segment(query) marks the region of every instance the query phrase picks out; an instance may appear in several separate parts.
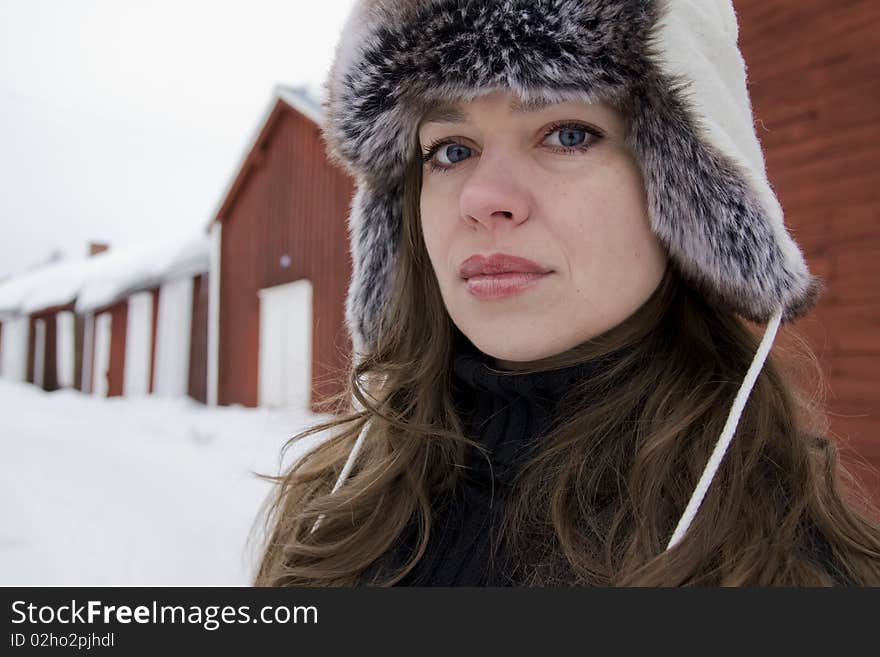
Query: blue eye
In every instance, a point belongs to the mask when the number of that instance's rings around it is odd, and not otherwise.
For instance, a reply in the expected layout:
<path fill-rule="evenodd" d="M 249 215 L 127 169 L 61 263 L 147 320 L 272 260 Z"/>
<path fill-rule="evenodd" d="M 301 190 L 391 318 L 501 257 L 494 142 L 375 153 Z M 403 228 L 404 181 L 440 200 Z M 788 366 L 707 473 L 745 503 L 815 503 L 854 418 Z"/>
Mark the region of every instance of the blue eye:
<path fill-rule="evenodd" d="M 449 144 L 441 148 L 436 152 L 439 154 L 444 154 L 451 161 L 447 162 L 440 161 L 440 165 L 449 166 L 465 159 L 469 156 L 471 149 L 461 144 L 454 143 L 456 144 Z"/>
<path fill-rule="evenodd" d="M 586 139 L 587 131 L 583 129 L 561 128 L 549 133 L 552 135 L 557 133 L 560 135 L 559 140 L 561 146 L 568 148 L 575 147 L 581 144 Z"/>
<path fill-rule="evenodd" d="M 600 130 L 580 123 L 563 122 L 551 125 L 545 133 L 544 142 L 554 135 L 558 134 L 557 143 L 550 143 L 551 149 L 567 154 L 580 153 L 589 150 L 593 144 L 604 136 Z M 432 172 L 444 172 L 452 170 L 456 164 L 467 159 L 472 153 L 472 149 L 450 138 L 442 138 L 428 145 L 427 152 L 422 155 L 422 159 Z M 441 156 L 449 160 L 444 162 Z M 588 135 L 593 138 L 587 140 Z"/>

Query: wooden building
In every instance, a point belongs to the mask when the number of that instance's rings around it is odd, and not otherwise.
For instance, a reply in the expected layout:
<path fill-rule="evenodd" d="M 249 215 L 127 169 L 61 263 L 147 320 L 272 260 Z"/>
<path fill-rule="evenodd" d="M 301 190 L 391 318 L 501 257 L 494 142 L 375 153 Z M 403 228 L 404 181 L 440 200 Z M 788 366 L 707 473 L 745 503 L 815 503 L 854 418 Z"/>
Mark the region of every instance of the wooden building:
<path fill-rule="evenodd" d="M 346 174 L 328 162 L 320 128 L 322 120 L 319 103 L 300 89 L 278 86 L 210 224 L 213 243 L 211 272 L 219 272 L 212 291 L 209 369 L 209 401 L 222 404 L 308 407 L 316 411 L 316 404 L 339 390 L 351 344 L 344 326 L 344 302 L 351 271 L 346 222 L 354 186 Z"/>
<path fill-rule="evenodd" d="M 49 391 L 68 386 L 101 396 L 156 394 L 167 396 L 187 395 L 204 403 L 206 399 L 208 277 L 209 242 L 202 234 L 194 238 L 148 243 L 106 252 L 91 249 L 95 257 L 62 261 L 12 278 L 0 285 L 0 313 L 6 330 L 0 334 L 0 375 L 10 380 L 27 381 Z"/>
<path fill-rule="evenodd" d="M 825 279 L 826 291 L 816 310 L 793 326 L 796 331 L 809 339 L 825 374 L 831 430 L 851 459 L 864 458 L 876 468 L 880 468 L 880 257 L 880 104 L 880 4 L 874 0 L 842 2 L 835 0 L 733 0 L 740 22 L 740 44 L 748 66 L 750 90 L 757 129 L 766 155 L 768 173 L 784 209 L 787 223 L 804 250 L 812 271 Z M 880 501 L 880 476 L 864 467 L 860 470 Z"/>
<path fill-rule="evenodd" d="M 0 376 L 13 381 L 27 381 L 49 391 L 64 387 L 78 387 L 81 367 L 82 335 L 82 318 L 75 314 L 73 304 L 77 289 L 91 270 L 93 263 L 85 260 L 68 260 L 54 262 L 10 278 L 0 285 L 0 314 L 5 318 L 6 336 L 0 335 Z"/>
<path fill-rule="evenodd" d="M 79 388 L 78 375 L 81 371 L 82 319 L 75 316 L 72 303 L 35 310 L 29 315 L 28 328 L 28 347 L 26 380 L 48 391 L 66 387 Z"/>
<path fill-rule="evenodd" d="M 201 236 L 196 239 L 154 243 L 108 253 L 106 266 L 82 288 L 76 302 L 76 312 L 84 317 L 82 384 L 84 390 L 99 396 L 129 396 L 153 394 L 164 396 L 189 396 L 198 401 L 206 402 L 208 269 L 208 240 Z"/>

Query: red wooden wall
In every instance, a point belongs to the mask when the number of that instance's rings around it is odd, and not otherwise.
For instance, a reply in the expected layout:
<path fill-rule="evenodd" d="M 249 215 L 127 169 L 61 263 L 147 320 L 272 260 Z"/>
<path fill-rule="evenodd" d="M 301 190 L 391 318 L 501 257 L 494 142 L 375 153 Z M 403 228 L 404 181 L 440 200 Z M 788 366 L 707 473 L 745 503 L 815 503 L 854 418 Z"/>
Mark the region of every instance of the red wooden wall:
<path fill-rule="evenodd" d="M 85 316 L 79 313 L 74 313 L 74 378 L 73 385 L 74 389 L 83 391 L 82 380 L 82 376 L 84 352 L 84 338 Z"/>
<path fill-rule="evenodd" d="M 199 402 L 206 403 L 207 397 L 207 343 L 208 321 L 209 275 L 205 274 L 193 278 L 193 296 L 191 329 L 188 395 Z"/>
<path fill-rule="evenodd" d="M 58 390 L 57 367 L 57 315 L 54 309 L 32 314 L 29 319 L 28 358 L 27 369 L 27 380 L 30 384 L 37 380 L 34 360 L 36 349 L 36 322 L 41 319 L 45 325 L 45 331 L 44 338 L 45 342 L 42 378 L 42 389 L 49 391 Z"/>
<path fill-rule="evenodd" d="M 160 288 L 151 289 L 152 299 L 151 344 L 150 351 L 149 393 L 154 393 L 154 382 L 156 358 L 156 347 L 158 324 L 159 300 Z"/>
<path fill-rule="evenodd" d="M 35 355 L 36 332 L 34 319 L 31 317 L 28 324 L 28 349 L 26 373 L 26 382 L 33 384 L 35 381 L 35 365 L 34 361 Z"/>
<path fill-rule="evenodd" d="M 787 224 L 806 255 L 812 271 L 825 279 L 827 288 L 821 302 L 809 316 L 796 323 L 794 329 L 808 338 L 821 361 L 826 378 L 831 430 L 842 447 L 880 467 L 880 225 L 880 3 L 875 0 L 733 0 L 740 20 L 740 44 L 748 67 L 755 122 L 765 152 L 769 176 L 785 210 Z M 861 470 L 867 484 L 880 496 L 880 475 Z"/>
<path fill-rule="evenodd" d="M 57 390 L 60 386 L 58 379 L 58 355 L 57 351 L 58 327 L 57 316 L 59 312 L 73 312 L 75 306 L 72 303 L 60 306 L 54 306 L 31 314 L 29 324 L 27 375 L 27 381 L 31 383 L 35 381 L 34 363 L 35 345 L 35 321 L 41 319 L 45 321 L 46 329 L 43 375 L 43 389 L 50 391 Z M 74 356 L 73 385 L 75 389 L 81 390 L 83 348 L 84 318 L 81 314 L 74 313 L 74 334 L 73 338 Z"/>
<path fill-rule="evenodd" d="M 128 304 L 126 299 L 112 305 L 98 309 L 93 313 L 96 321 L 99 314 L 106 312 L 111 313 L 111 334 L 109 367 L 107 373 L 94 373 L 107 376 L 108 384 L 107 397 L 122 396 L 124 383 L 125 352 L 127 328 L 127 316 Z M 93 366 L 97 365 L 96 358 L 93 362 Z M 92 353 L 94 359 L 94 347 Z"/>
<path fill-rule="evenodd" d="M 318 126 L 279 100 L 218 216 L 222 224 L 218 403 L 256 406 L 258 401 L 259 311 L 258 290 L 302 279 L 311 280 L 313 296 L 313 320 L 312 405 L 341 389 L 340 376 L 352 348 L 344 327 L 344 299 L 351 273 L 347 231 L 347 216 L 354 185 L 345 173 L 328 163 Z M 286 267 L 280 262 L 283 255 L 289 256 L 290 264 Z"/>

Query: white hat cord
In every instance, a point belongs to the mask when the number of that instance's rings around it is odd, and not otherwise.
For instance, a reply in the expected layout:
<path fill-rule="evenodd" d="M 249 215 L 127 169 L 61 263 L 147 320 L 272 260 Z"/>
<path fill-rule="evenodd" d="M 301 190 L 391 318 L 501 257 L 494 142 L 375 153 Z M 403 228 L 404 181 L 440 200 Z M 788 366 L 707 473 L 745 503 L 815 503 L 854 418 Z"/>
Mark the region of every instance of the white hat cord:
<path fill-rule="evenodd" d="M 766 328 L 761 342 L 734 400 L 721 434 L 691 497 L 671 537 L 666 549 L 671 549 L 681 541 L 689 528 L 716 474 L 722 460 L 733 438 L 741 416 L 754 385 L 768 355 L 780 325 L 781 308 L 771 319 Z"/>

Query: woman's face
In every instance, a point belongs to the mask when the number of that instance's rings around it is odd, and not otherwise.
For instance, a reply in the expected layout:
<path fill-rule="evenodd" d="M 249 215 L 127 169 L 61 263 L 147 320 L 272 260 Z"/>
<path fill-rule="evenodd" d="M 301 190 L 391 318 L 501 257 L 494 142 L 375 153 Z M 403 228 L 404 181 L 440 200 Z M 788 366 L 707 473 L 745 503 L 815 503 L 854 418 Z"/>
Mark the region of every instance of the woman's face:
<path fill-rule="evenodd" d="M 516 97 L 508 92 L 495 92 L 474 100 L 436 108 L 426 114 L 418 129 L 423 155 L 432 154 L 424 166 L 420 205 L 424 239 L 446 308 L 457 327 L 501 368 L 512 369 L 563 352 L 619 324 L 648 299 L 663 277 L 667 255 L 648 223 L 644 184 L 638 165 L 624 144 L 625 128 L 623 116 L 610 105 L 571 101 L 536 107 L 510 106 Z M 507 274 L 491 279 L 464 279 L 459 271 L 464 261 L 476 254 L 487 256 L 498 253 L 527 258 L 549 272 L 512 293 L 492 296 L 478 291 L 500 289 L 503 279 L 524 281 L 529 277 Z"/>

